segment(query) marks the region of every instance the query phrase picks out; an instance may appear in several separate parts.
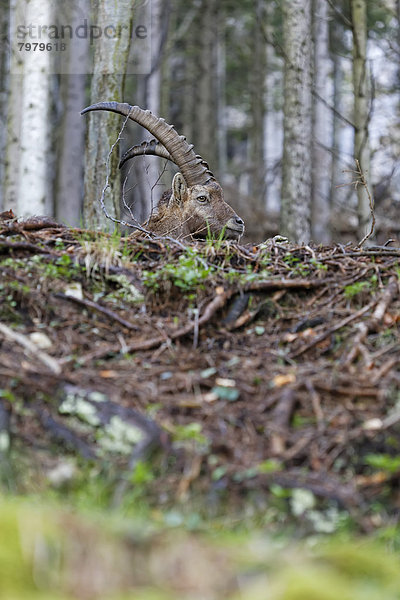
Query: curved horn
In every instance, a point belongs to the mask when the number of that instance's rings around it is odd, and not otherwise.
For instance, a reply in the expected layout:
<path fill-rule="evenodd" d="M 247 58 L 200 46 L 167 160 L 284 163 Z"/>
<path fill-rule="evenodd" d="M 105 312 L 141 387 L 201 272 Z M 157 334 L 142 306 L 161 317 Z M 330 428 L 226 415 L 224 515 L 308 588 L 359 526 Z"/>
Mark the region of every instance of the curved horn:
<path fill-rule="evenodd" d="M 152 155 L 160 157 L 174 162 L 170 154 L 162 144 L 153 138 L 152 140 L 148 141 L 144 141 L 139 145 L 135 145 L 128 149 L 123 155 L 121 159 L 119 165 L 119 169 L 129 160 L 137 156 Z"/>
<path fill-rule="evenodd" d="M 126 151 L 120 160 L 119 167 L 120 169 L 129 160 L 138 156 L 150 155 L 157 156 L 161 158 L 175 162 L 165 147 L 161 143 L 154 139 L 148 141 L 144 141 L 140 144 L 133 146 Z M 201 160 L 202 165 L 207 169 L 207 173 L 209 177 L 209 181 L 215 180 L 213 173 L 209 169 L 208 164 L 198 155 L 195 156 Z M 193 144 L 189 146 L 193 149 Z"/>
<path fill-rule="evenodd" d="M 127 103 L 109 102 L 100 102 L 84 109 L 81 114 L 97 110 L 106 110 L 120 114 L 136 122 L 145 128 L 161 142 L 181 172 L 188 186 L 192 186 L 198 184 L 205 185 L 211 181 L 215 181 L 214 177 L 210 173 L 203 160 L 194 153 L 193 147 L 189 145 L 184 137 L 179 135 L 172 125 L 167 124 L 164 119 L 156 117 L 148 110 L 144 110 L 137 106 L 132 106 Z"/>

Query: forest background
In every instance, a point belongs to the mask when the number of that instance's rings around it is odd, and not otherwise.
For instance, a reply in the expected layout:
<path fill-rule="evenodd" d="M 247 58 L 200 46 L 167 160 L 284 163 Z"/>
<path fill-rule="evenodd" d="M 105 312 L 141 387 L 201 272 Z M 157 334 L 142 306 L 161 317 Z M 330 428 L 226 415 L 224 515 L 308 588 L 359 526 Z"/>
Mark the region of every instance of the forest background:
<path fill-rule="evenodd" d="M 400 0 L 366 1 L 296 0 L 292 2 L 265 0 L 196 0 L 192 2 L 173 0 L 98 2 L 78 0 L 62 3 L 52 0 L 2 0 L 0 9 L 2 33 L 0 91 L 0 210 L 12 209 L 17 215 L 48 214 L 69 225 L 81 224 L 104 229 L 110 228 L 99 203 L 109 162 L 109 183 L 104 205 L 110 214 L 120 217 L 121 192 L 139 223 L 145 220 L 173 177 L 164 160 L 142 156 L 118 173 L 118 160 L 128 147 L 149 137 L 137 125 L 129 124 L 122 133 L 119 145 L 106 160 L 122 126 L 121 117 L 95 114 L 83 118 L 79 112 L 89 103 L 111 100 L 125 101 L 148 109 L 172 124 L 194 144 L 224 187 L 227 199 L 247 222 L 247 240 L 257 242 L 279 232 L 294 240 L 324 242 L 360 239 L 370 224 L 370 210 L 365 186 L 351 184 L 358 180 L 355 158 L 359 160 L 370 191 L 376 201 L 377 231 L 383 240 L 397 232 L 399 202 L 399 104 Z"/>

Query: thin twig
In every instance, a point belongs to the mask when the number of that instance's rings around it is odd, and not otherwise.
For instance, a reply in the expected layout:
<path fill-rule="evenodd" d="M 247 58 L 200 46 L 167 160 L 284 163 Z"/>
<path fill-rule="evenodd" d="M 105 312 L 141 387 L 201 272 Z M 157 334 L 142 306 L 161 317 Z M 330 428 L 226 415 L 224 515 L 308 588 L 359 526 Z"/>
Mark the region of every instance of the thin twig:
<path fill-rule="evenodd" d="M 365 242 L 368 239 L 373 235 L 376 221 L 375 217 L 374 206 L 374 202 L 370 191 L 364 174 L 362 170 L 358 159 L 356 159 L 356 163 L 358 171 L 359 177 L 359 181 L 366 191 L 368 198 L 370 211 L 372 220 L 371 223 L 371 229 L 362 239 L 357 245 L 356 247 L 361 247 Z"/>
<path fill-rule="evenodd" d="M 57 298 L 75 303 L 85 307 L 96 311 L 107 316 L 112 320 L 117 322 L 127 329 L 136 331 L 141 328 L 137 326 L 119 316 L 117 313 L 108 309 L 93 301 L 87 299 L 71 296 L 61 293 L 56 293 L 53 295 Z"/>

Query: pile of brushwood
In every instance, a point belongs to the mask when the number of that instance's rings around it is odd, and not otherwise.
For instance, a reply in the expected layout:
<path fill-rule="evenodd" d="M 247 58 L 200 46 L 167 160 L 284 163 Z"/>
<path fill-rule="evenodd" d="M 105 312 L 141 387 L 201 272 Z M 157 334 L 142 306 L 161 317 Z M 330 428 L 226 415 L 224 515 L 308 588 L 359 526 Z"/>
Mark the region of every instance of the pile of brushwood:
<path fill-rule="evenodd" d="M 282 523 L 285 507 L 290 506 L 291 518 L 299 518 L 305 530 L 335 527 L 334 520 L 345 513 L 365 532 L 390 521 L 400 509 L 400 350 L 399 247 L 299 246 L 274 238 L 254 247 L 220 240 L 185 244 L 173 240 L 118 236 L 64 227 L 47 218 L 15 219 L 11 213 L 2 213 L 0 221 L 0 439 L 2 486 L 17 492 L 38 491 L 47 486 L 70 488 L 93 471 L 107 480 L 107 502 L 117 507 L 139 488 L 151 506 L 198 503 L 204 512 L 241 511 L 245 502 Z"/>

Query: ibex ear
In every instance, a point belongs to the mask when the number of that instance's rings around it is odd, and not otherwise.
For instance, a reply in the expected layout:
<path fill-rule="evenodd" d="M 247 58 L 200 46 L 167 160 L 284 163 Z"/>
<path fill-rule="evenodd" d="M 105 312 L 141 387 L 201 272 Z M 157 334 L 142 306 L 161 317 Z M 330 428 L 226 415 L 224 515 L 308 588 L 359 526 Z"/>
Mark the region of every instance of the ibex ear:
<path fill-rule="evenodd" d="M 177 172 L 174 177 L 172 184 L 172 200 L 179 204 L 183 203 L 186 197 L 187 185 L 181 173 Z"/>

